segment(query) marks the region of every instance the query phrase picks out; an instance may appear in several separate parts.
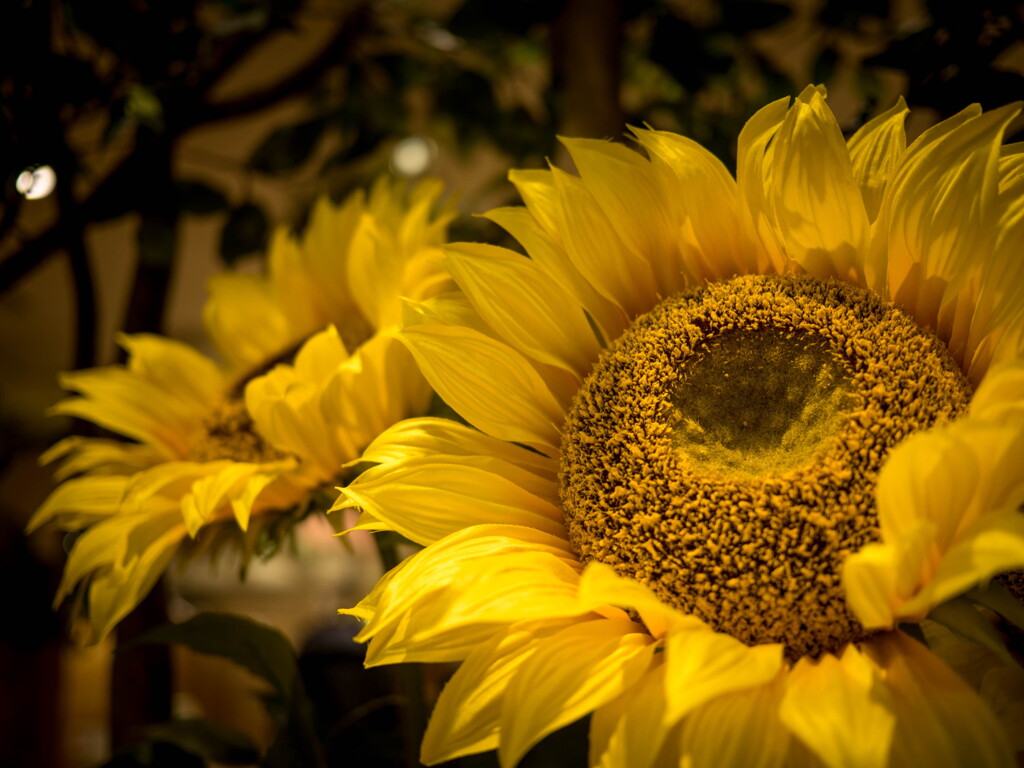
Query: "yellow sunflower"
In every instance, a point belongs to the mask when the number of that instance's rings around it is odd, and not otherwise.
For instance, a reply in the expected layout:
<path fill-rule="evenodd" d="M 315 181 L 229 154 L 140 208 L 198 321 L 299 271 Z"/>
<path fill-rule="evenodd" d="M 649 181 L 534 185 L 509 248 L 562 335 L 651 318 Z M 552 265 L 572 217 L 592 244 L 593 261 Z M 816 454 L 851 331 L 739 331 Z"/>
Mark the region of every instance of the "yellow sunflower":
<path fill-rule="evenodd" d="M 1024 146 L 1001 146 L 1017 105 L 986 112 L 972 106 L 905 144 L 903 100 L 845 141 L 820 87 L 809 87 L 791 105 L 786 98 L 760 109 L 740 133 L 736 179 L 699 144 L 670 132 L 634 130 L 642 154 L 617 143 L 565 140 L 580 176 L 556 170 L 511 173 L 526 205 L 488 214 L 520 242 L 530 257 L 484 244 L 452 244 L 445 262 L 464 293 L 424 302 L 400 336 L 437 392 L 470 424 L 420 418 L 396 424 L 371 443 L 363 458 L 378 463 L 343 490 L 335 508 L 359 507 L 359 528 L 394 529 L 425 548 L 388 573 L 351 613 L 366 622 L 367 664 L 463 661 L 438 700 L 421 748 L 426 764 L 493 749 L 507 768 L 549 733 L 589 714 L 591 766 L 1012 766 L 1021 735 L 1020 711 L 984 698 L 921 640 L 939 637 L 957 653 L 982 655 L 977 688 L 1023 678 L 992 625 L 997 613 L 1020 624 L 1024 608 L 992 577 L 1024 565 L 1024 375 Z"/>
<path fill-rule="evenodd" d="M 66 530 L 84 531 L 72 547 L 56 600 L 60 601 L 82 583 L 76 611 L 88 616 L 90 641 L 99 641 L 147 594 L 186 538 L 210 545 L 232 535 L 226 528 L 201 532 L 208 525 L 233 520 L 244 533 L 245 550 L 252 553 L 259 537 L 279 538 L 275 527 L 293 522 L 318 492 L 337 483 L 343 464 L 356 458 L 373 437 L 395 422 L 425 411 L 432 393 L 407 351 L 386 330 L 399 319 L 402 296 L 426 298 L 447 280 L 436 259 L 449 214 L 434 218 L 440 185 L 424 184 L 407 197 L 403 185 L 381 181 L 366 199 L 357 192 L 339 206 L 320 201 L 301 240 L 280 232 L 272 244 L 268 277 L 225 273 L 214 278 L 207 313 L 210 333 L 232 365 L 230 372 L 184 343 L 152 335 L 122 336 L 128 363 L 64 374 L 61 385 L 78 394 L 57 404 L 52 412 L 85 419 L 131 440 L 73 437 L 60 441 L 41 460 L 62 460 L 56 476 L 61 483 L 34 514 L 29 530 L 51 522 Z M 365 275 L 384 272 L 387 278 L 367 285 Z"/>

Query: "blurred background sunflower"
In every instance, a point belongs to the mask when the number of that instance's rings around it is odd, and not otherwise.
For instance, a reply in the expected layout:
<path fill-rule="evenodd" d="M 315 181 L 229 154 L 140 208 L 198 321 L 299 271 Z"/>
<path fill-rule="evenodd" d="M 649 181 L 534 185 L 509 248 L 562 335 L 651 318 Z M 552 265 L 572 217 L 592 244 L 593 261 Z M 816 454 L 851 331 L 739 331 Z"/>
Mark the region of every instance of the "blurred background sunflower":
<path fill-rule="evenodd" d="M 63 437 L 101 438 L 80 421 L 42 416 L 61 396 L 57 372 L 120 362 L 116 333 L 163 333 L 212 355 L 225 351 L 205 340 L 202 317 L 210 277 L 229 269 L 251 283 L 274 268 L 262 262 L 277 228 L 315 229 L 317 198 L 340 202 L 383 172 L 404 180 L 434 175 L 456 196 L 461 214 L 479 213 L 516 200 L 507 168 L 544 168 L 546 157 L 569 167 L 556 135 L 621 139 L 628 123 L 681 132 L 707 147 L 732 171 L 739 129 L 758 107 L 813 82 L 825 83 L 840 126 L 848 135 L 902 94 L 912 108 L 908 138 L 975 101 L 990 110 L 1022 96 L 1024 22 L 1019 3 L 968 3 L 721 0 L 490 3 L 483 0 L 196 0 L 166 5 L 137 0 L 109 3 L 25 1 L 0 10 L 0 130 L 6 138 L 0 218 L 0 337 L 5 363 L 0 388 L 4 566 L 8 584 L 19 584 L 2 646 L 1 764 L 94 766 L 125 745 L 141 726 L 174 714 L 212 716 L 244 733 L 265 752 L 278 726 L 257 699 L 236 693 L 251 683 L 238 669 L 176 648 L 172 657 L 148 648 L 110 658 L 110 645 L 82 651 L 67 642 L 63 617 L 49 610 L 67 557 L 59 534 L 22 535 L 27 520 L 53 489 L 50 469 L 36 467 L 37 456 Z M 313 667 L 345 677 L 360 660 L 355 650 L 347 667 L 313 629 L 330 623 L 338 601 L 355 602 L 362 587 L 327 595 L 364 566 L 345 571 L 328 529 L 308 529 L 291 539 L 300 556 L 276 557 L 263 572 L 255 563 L 243 588 L 229 566 L 217 578 L 186 571 L 180 589 L 159 589 L 178 619 L 200 606 L 228 606 L 280 627 Z M 321 730 L 345 739 L 351 757 L 366 747 L 379 765 L 408 763 L 416 753 L 394 730 L 418 716 L 395 702 L 392 682 L 360 677 L 321 693 L 332 706 Z M 490 220 L 464 215 L 452 224 L 451 239 L 512 243 Z M 126 619 L 140 632 L 166 621 L 166 606 L 146 604 Z M 338 691 L 360 688 L 376 703 L 370 711 Z M 227 364 L 243 368 L 252 360 L 241 353 Z"/>

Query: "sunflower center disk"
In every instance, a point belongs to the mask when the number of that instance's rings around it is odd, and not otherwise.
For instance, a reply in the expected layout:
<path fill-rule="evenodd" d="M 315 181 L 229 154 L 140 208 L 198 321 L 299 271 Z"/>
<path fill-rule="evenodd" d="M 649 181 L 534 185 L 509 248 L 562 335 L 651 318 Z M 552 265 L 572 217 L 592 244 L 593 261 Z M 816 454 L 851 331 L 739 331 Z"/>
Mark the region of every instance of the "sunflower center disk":
<path fill-rule="evenodd" d="M 242 400 L 228 399 L 218 406 L 203 422 L 204 431 L 192 445 L 188 457 L 190 461 L 205 462 L 225 459 L 241 462 L 263 463 L 281 459 L 283 455 L 265 442 L 261 435 L 257 432 Z"/>
<path fill-rule="evenodd" d="M 867 635 L 845 604 L 840 581 L 842 560 L 879 536 L 874 489 L 879 470 L 889 451 L 910 433 L 956 417 L 969 403 L 970 386 L 940 340 L 921 330 L 909 316 L 857 287 L 806 277 L 741 277 L 664 301 L 639 319 L 610 347 L 576 396 L 563 431 L 561 493 L 572 545 L 583 561 L 597 560 L 652 588 L 660 598 L 749 644 L 782 642 L 791 657 L 820 654 Z"/>

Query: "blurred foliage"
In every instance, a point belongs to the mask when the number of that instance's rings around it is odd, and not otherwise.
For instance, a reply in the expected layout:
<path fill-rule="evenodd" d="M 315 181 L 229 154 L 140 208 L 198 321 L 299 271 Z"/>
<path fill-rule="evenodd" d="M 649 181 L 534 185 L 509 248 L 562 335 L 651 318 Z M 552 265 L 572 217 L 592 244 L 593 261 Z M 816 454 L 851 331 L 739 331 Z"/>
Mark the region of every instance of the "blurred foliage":
<path fill-rule="evenodd" d="M 208 764 L 249 765 L 257 763 L 265 768 L 285 768 L 292 766 L 326 766 L 315 729 L 312 707 L 303 685 L 296 655 L 287 638 L 275 629 L 240 616 L 220 613 L 201 613 L 184 622 L 159 627 L 119 649 L 118 653 L 132 653 L 136 647 L 154 644 L 180 644 L 197 653 L 221 657 L 250 672 L 266 685 L 267 691 L 258 694 L 277 731 L 275 740 L 261 757 L 259 749 L 246 735 L 208 719 L 180 719 L 148 726 L 136 741 L 115 754 L 105 768 L 161 768 L 165 766 L 203 766 Z"/>
<path fill-rule="evenodd" d="M 501 151 L 510 164 L 539 168 L 556 153 L 565 68 L 574 66 L 557 49 L 581 14 L 572 0 L 495 3 L 485 0 L 190 0 L 162 4 L 148 0 L 22 0 L 0 10 L 0 49 L 5 60 L 0 81 L 0 128 L 7 145 L 0 162 L 4 191 L 0 228 L 0 289 L 5 289 L 93 222 L 141 212 L 138 248 L 143 263 L 168 275 L 178 244 L 176 232 L 182 215 L 222 213 L 221 253 L 226 263 L 263 249 L 271 223 L 259 202 L 192 179 L 172 178 L 170 159 L 179 139 L 196 126 L 243 117 L 299 95 L 308 107 L 296 122 L 271 128 L 237 172 L 244 177 L 286 178 L 315 162 L 324 189 L 338 196 L 386 167 L 388 148 L 408 134 L 427 134 L 449 154 L 467 157 L 482 144 Z M 1020 2 L 925 3 L 923 16 L 896 18 L 890 0 L 824 0 L 808 19 L 806 4 L 774 0 L 603 0 L 617 19 L 621 56 L 607 60 L 622 84 L 619 108 L 626 123 L 680 130 L 706 145 L 732 167 L 737 132 L 751 112 L 768 100 L 796 92 L 810 79 L 828 84 L 849 61 L 849 44 L 864 46 L 868 56 L 854 73 L 865 117 L 879 108 L 879 72 L 896 70 L 905 78 L 907 101 L 947 116 L 975 100 L 989 108 L 1022 96 L 1022 76 L 1000 63 L 1023 37 L 1024 11 Z M 226 100 L 214 96 L 228 72 L 268 41 L 310 24 L 331 25 L 331 39 L 296 72 L 282 73 L 262 89 Z M 17 225 L 24 201 L 13 185 L 20 170 L 47 162 L 74 191 L 54 228 L 30 239 Z M 794 82 L 792 64 L 769 54 L 764 35 L 788 30 L 809 42 L 813 58 L 800 82 Z M 123 327 L 136 331 L 141 320 L 127 318 Z"/>
<path fill-rule="evenodd" d="M 603 8 L 612 47 L 597 60 L 620 91 L 584 94 L 623 117 L 619 134 L 576 114 L 573 124 L 591 135 L 621 138 L 628 124 L 680 131 L 706 146 L 732 168 L 738 131 L 755 109 L 775 98 L 798 93 L 809 80 L 852 89 L 860 121 L 888 105 L 885 83 L 896 79 L 912 107 L 927 107 L 943 118 L 978 100 L 987 109 L 1024 97 L 1020 64 L 1024 35 L 1024 4 L 1007 0 L 980 2 L 861 0 L 540 0 L 220 0 L 17 0 L 0 4 L 0 182 L 0 292 L 6 291 L 54 254 L 69 254 L 74 280 L 78 365 L 92 364 L 95 324 L 90 265 L 105 254 L 86 254 L 85 231 L 95 223 L 136 215 L 138 267 L 122 329 L 158 331 L 185 216 L 216 216 L 220 256 L 226 265 L 264 250 L 273 222 L 250 181 L 287 182 L 299 174 L 314 175 L 317 187 L 302 194 L 330 193 L 337 198 L 387 168 L 393 144 L 410 135 L 429 136 L 448 160 L 472 166 L 478 149 L 500 153 L 509 166 L 541 167 L 559 154 L 556 135 L 564 129 L 572 69 L 582 65 L 564 48 L 592 8 Z M 190 130 L 250 118 L 297 98 L 303 107 L 290 122 L 272 124 L 243 161 L 210 158 L 241 181 L 231 189 L 175 173 L 173 161 Z M 204 721 L 178 721 L 153 728 L 111 765 L 194 765 L 251 761 L 255 748 L 245 737 Z M 227 646 L 205 649 L 233 659 L 279 685 L 269 703 L 288 752 L 290 738 L 310 726 L 297 688 L 292 651 L 260 629 L 189 626 L 158 638 L 197 646 L 206 634 L 228 641 L 264 643 L 274 651 L 256 661 Z M 315 25 L 328 30 L 323 43 L 292 70 L 272 73 L 249 92 L 224 97 L 223 84 L 242 62 L 261 55 L 267 44 Z M 19 172 L 42 163 L 57 173 L 56 214 L 41 230 L 27 231 L 27 202 L 14 186 Z M 383 716 L 369 755 L 396 743 L 394 708 L 380 707 L 352 720 L 350 708 L 338 712 L 352 725 Z M 525 760 L 523 766 L 570 765 L 580 760 L 556 733 Z M 463 219 L 456 228 L 458 238 L 491 233 L 483 219 Z M 336 718 L 317 722 L 325 744 L 338 735 Z M 463 759 L 465 767 L 494 765 L 493 754 Z M 263 553 L 263 540 L 253 540 L 248 551 Z M 252 668 L 273 660 L 274 669 Z"/>

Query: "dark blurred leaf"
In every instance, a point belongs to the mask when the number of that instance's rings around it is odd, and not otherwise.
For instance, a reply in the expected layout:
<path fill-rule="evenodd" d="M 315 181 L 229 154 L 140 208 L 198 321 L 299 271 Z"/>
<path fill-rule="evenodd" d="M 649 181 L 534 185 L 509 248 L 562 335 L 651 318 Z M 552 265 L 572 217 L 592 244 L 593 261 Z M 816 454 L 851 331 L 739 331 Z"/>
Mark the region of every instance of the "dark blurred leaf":
<path fill-rule="evenodd" d="M 867 16 L 871 16 L 884 19 L 889 17 L 890 11 L 890 0 L 827 0 L 819 13 L 818 18 L 821 23 L 829 27 L 844 28 L 856 31 L 860 28 L 862 20 Z"/>
<path fill-rule="evenodd" d="M 722 4 L 722 15 L 721 26 L 731 32 L 739 34 L 773 26 L 785 20 L 791 13 L 791 9 L 787 6 L 777 2 L 753 0 L 729 0 Z"/>
<path fill-rule="evenodd" d="M 306 768 L 316 768 L 324 765 L 323 753 L 315 728 L 312 707 L 300 683 L 297 695 L 292 697 L 284 726 L 280 728 L 275 738 L 262 761 L 263 768 L 291 768 L 296 765 Z"/>
<path fill-rule="evenodd" d="M 674 16 L 665 15 L 658 19 L 652 38 L 649 54 L 651 60 L 663 67 L 677 79 L 684 89 L 691 92 L 698 90 L 706 79 L 699 65 L 700 54 L 703 44 L 701 32 L 685 21 Z"/>
<path fill-rule="evenodd" d="M 789 76 L 778 68 L 774 61 L 754 51 L 754 57 L 757 62 L 759 72 L 765 84 L 763 101 L 767 103 L 782 97 L 794 95 L 802 86 L 795 84 Z"/>
<path fill-rule="evenodd" d="M 353 141 L 347 146 L 330 156 L 325 160 L 321 169 L 321 174 L 326 174 L 339 167 L 354 162 L 367 155 L 379 149 L 385 136 L 377 131 L 368 129 L 358 132 Z"/>
<path fill-rule="evenodd" d="M 209 214 L 225 209 L 227 205 L 227 201 L 224 195 L 219 191 L 202 182 L 194 181 L 181 181 L 175 183 L 178 200 L 178 208 L 183 211 L 196 214 Z"/>
<path fill-rule="evenodd" d="M 173 221 L 168 221 L 163 218 L 144 214 L 141 221 L 137 236 L 140 263 L 146 266 L 166 268 L 173 262 L 177 237 L 176 227 Z"/>
<path fill-rule="evenodd" d="M 102 137 L 102 144 L 106 146 L 121 136 L 134 121 L 126 112 L 126 101 L 123 99 L 116 99 L 109 104 L 108 111 L 108 121 L 104 129 Z"/>
<path fill-rule="evenodd" d="M 200 28 L 193 22 L 195 7 L 200 0 L 179 0 L 173 3 L 147 3 L 141 8 L 137 0 L 105 0 L 101 3 L 81 2 L 64 2 L 65 17 L 68 24 L 85 32 L 101 45 L 115 54 L 137 74 L 142 83 L 151 83 L 167 77 L 169 63 L 176 61 L 195 61 L 201 38 Z"/>
<path fill-rule="evenodd" d="M 290 172 L 301 166 L 312 154 L 320 137 L 329 122 L 322 116 L 305 122 L 276 129 L 268 135 L 255 150 L 250 160 L 251 167 L 258 171 L 269 174 L 278 174 Z"/>
<path fill-rule="evenodd" d="M 926 78 L 911 83 L 908 95 L 908 103 L 933 107 L 947 117 L 959 111 L 966 105 L 977 102 L 986 110 L 998 107 L 1013 101 L 1024 99 L 1024 77 L 1016 73 L 986 67 L 958 71 L 946 77 L 940 75 Z"/>
<path fill-rule="evenodd" d="M 275 629 L 240 616 L 215 613 L 201 613 L 187 621 L 158 628 L 137 639 L 130 647 L 141 644 L 181 644 L 196 652 L 226 658 L 267 681 L 282 699 L 289 700 L 294 696 L 298 676 L 295 653 L 287 639 Z"/>
<path fill-rule="evenodd" d="M 195 652 L 219 656 L 235 663 L 267 681 L 272 686 L 273 692 L 261 696 L 269 714 L 279 729 L 275 740 L 262 762 L 265 768 L 314 767 L 324 765 L 313 722 L 311 706 L 302 685 L 296 656 L 288 640 L 277 630 L 243 617 L 229 614 L 202 613 L 185 622 L 156 629 L 144 635 L 132 644 L 157 643 L 175 643 L 184 645 Z M 193 742 L 204 734 L 192 732 Z"/>
<path fill-rule="evenodd" d="M 232 210 L 221 234 L 220 247 L 221 258 L 230 265 L 242 256 L 263 250 L 266 244 L 269 226 L 265 215 L 260 208 L 252 204 L 244 204 Z"/>
<path fill-rule="evenodd" d="M 818 84 L 824 84 L 829 82 L 833 76 L 838 62 L 838 54 L 833 48 L 825 48 L 819 55 L 815 61 L 813 69 L 812 82 Z"/>
<path fill-rule="evenodd" d="M 242 765 L 254 763 L 259 759 L 260 750 L 246 734 L 210 720 L 194 718 L 174 720 L 145 728 L 144 737 L 147 741 L 168 743 L 175 745 L 184 751 L 222 764 L 235 765 Z"/>
<path fill-rule="evenodd" d="M 515 2 L 503 2 L 497 3 L 492 0 L 465 0 L 448 22 L 448 30 L 455 35 L 471 39 L 476 46 L 487 42 L 487 38 L 499 36 L 521 36 L 526 34 L 533 25 L 552 21 L 561 11 L 565 0 L 519 0 Z"/>
<path fill-rule="evenodd" d="M 937 59 L 936 28 L 931 27 L 921 30 L 901 39 L 892 42 L 886 50 L 865 60 L 865 66 L 879 66 L 907 71 L 932 68 Z"/>
<path fill-rule="evenodd" d="M 186 751 L 175 745 L 162 742 L 154 743 L 145 743 L 133 745 L 118 752 L 106 763 L 99 768 L 205 768 L 205 761 L 200 757 Z"/>
<path fill-rule="evenodd" d="M 140 124 L 148 126 L 155 130 L 161 130 L 164 125 L 164 112 L 162 103 L 152 89 L 133 83 L 129 88 L 128 95 L 124 108 L 125 114 Z"/>

